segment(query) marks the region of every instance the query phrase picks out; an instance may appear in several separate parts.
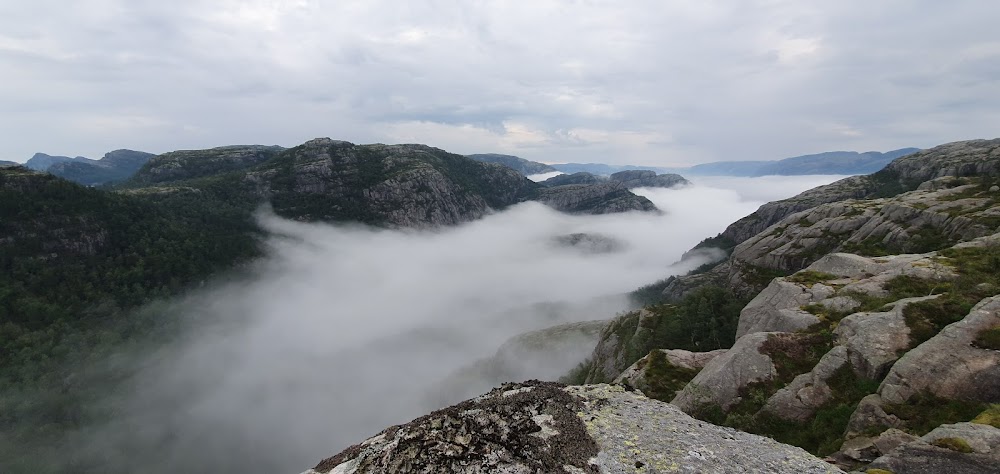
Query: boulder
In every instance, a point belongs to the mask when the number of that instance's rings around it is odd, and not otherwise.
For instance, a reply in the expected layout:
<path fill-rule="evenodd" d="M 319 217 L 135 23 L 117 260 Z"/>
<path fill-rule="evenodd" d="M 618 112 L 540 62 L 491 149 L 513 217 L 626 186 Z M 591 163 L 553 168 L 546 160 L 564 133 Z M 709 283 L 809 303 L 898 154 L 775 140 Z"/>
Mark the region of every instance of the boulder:
<path fill-rule="evenodd" d="M 896 404 L 903 403 L 916 393 L 925 391 L 941 398 L 985 402 L 1000 402 L 1000 351 L 974 347 L 973 342 L 982 331 L 1000 326 L 1000 297 L 990 297 L 979 302 L 965 318 L 946 327 L 935 336 L 908 352 L 894 364 L 879 388 L 879 393 L 885 402 Z"/>
<path fill-rule="evenodd" d="M 711 360 L 698 374 L 671 402 L 686 412 L 693 413 L 707 405 L 714 405 L 726 410 L 740 400 L 740 390 L 753 383 L 773 378 L 777 373 L 771 358 L 759 351 L 761 347 L 773 333 L 759 332 L 746 335 L 737 340 L 731 349 Z"/>
<path fill-rule="evenodd" d="M 990 425 L 965 422 L 961 423 L 941 425 L 920 438 L 931 445 L 943 439 L 958 439 L 964 442 L 972 452 L 987 454 L 995 453 L 1000 457 L 1000 429 Z"/>
<path fill-rule="evenodd" d="M 766 403 L 761 410 L 787 420 L 805 421 L 811 418 L 820 407 L 830 400 L 832 392 L 826 381 L 848 361 L 848 352 L 845 346 L 836 346 L 821 358 L 815 367 L 808 373 L 796 376 L 791 383 L 776 392 Z"/>
<path fill-rule="evenodd" d="M 899 354 L 908 349 L 910 345 L 910 332 L 903 315 L 903 309 L 910 303 L 937 298 L 937 295 L 928 297 L 909 298 L 897 301 L 888 312 L 861 312 L 850 315 L 841 320 L 834 332 L 838 339 L 837 343 L 846 347 L 849 359 L 855 372 L 873 380 L 881 379 L 886 373 L 891 365 L 899 358 Z"/>
<path fill-rule="evenodd" d="M 662 387 L 660 385 L 671 386 L 687 383 L 692 377 L 713 359 L 727 351 L 723 349 L 707 352 L 694 352 L 677 349 L 655 349 L 623 371 L 613 382 L 617 384 L 622 384 L 639 390 L 651 397 L 661 399 L 658 393 L 650 393 L 671 387 Z M 662 357 L 662 372 L 673 372 L 668 374 L 649 373 L 650 369 L 656 366 L 656 356 Z M 663 377 L 672 377 L 678 380 L 661 380 Z M 672 399 L 675 394 L 671 393 L 668 399 Z M 672 387 L 671 391 L 678 389 Z"/>
<path fill-rule="evenodd" d="M 736 336 L 738 338 L 750 333 L 761 332 L 792 332 L 804 329 L 818 322 L 818 317 L 801 309 L 801 307 L 828 297 L 835 293 L 832 287 L 819 284 L 809 286 L 790 282 L 777 277 L 741 310 Z"/>

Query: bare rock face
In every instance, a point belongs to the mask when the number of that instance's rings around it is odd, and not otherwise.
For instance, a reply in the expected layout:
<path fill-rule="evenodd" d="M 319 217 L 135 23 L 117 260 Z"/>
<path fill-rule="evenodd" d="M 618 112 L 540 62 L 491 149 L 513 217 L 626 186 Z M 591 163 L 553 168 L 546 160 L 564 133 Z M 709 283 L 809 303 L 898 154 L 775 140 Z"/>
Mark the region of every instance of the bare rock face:
<path fill-rule="evenodd" d="M 527 382 L 520 384 L 507 384 L 485 395 L 430 414 L 403 425 L 393 427 L 318 464 L 308 474 L 348 474 L 402 472 L 427 473 L 531 473 L 720 472 L 772 473 L 776 472 L 827 473 L 843 472 L 800 449 L 781 444 L 769 439 L 707 424 L 691 418 L 670 405 L 649 399 L 637 393 L 606 385 L 568 387 L 544 382 Z"/>
<path fill-rule="evenodd" d="M 817 317 L 801 309 L 802 306 L 827 298 L 834 293 L 834 289 L 823 284 L 808 285 L 793 283 L 777 277 L 767 287 L 745 306 L 741 312 L 736 337 L 757 332 L 792 332 L 806 328 L 820 321 Z"/>
<path fill-rule="evenodd" d="M 766 355 L 761 353 L 761 347 L 773 333 L 759 332 L 749 334 L 738 339 L 732 348 L 708 363 L 698 374 L 671 402 L 685 412 L 692 413 L 707 405 L 714 405 L 726 410 L 739 401 L 740 390 L 753 383 L 773 378 L 777 373 L 772 360 Z"/>
<path fill-rule="evenodd" d="M 867 312 L 855 313 L 844 318 L 834 332 L 840 344 L 846 349 L 849 360 L 856 373 L 863 374 L 867 379 L 877 380 L 882 378 L 889 369 L 898 359 L 900 354 L 910 347 L 910 332 L 903 315 L 903 310 L 908 304 L 935 298 L 938 296 L 910 298 L 897 301 L 890 310 L 882 312 Z"/>
<path fill-rule="evenodd" d="M 1000 326 L 1000 297 L 992 297 L 983 300 L 963 319 L 946 327 L 936 335 L 907 353 L 894 364 L 879 389 L 879 394 L 886 403 L 903 403 L 918 392 L 927 392 L 943 398 L 973 401 L 994 402 L 1000 399 L 1000 351 L 979 348 L 972 344 L 980 332 Z"/>

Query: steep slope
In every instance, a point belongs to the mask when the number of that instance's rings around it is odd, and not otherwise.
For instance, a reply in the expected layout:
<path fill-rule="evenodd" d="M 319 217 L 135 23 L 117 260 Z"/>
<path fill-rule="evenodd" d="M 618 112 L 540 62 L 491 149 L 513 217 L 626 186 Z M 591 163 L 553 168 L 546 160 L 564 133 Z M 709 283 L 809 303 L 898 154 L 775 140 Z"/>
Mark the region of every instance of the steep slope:
<path fill-rule="evenodd" d="M 979 140 L 948 144 L 898 159 L 876 174 L 843 180 L 761 208 L 703 245 L 730 247 L 731 257 L 704 273 L 673 279 L 666 284 L 665 303 L 622 315 L 610 321 L 590 359 L 570 376 L 594 382 L 616 378 L 704 420 L 768 436 L 828 456 L 843 466 L 910 470 L 919 465 L 935 466 L 933 472 L 994 472 L 1000 430 L 993 426 L 967 426 L 973 418 L 988 425 L 1000 400 L 1000 279 L 1000 169 L 1000 140 Z M 712 305 L 705 292 L 732 292 L 716 305 L 751 297 L 734 320 Z M 685 323 L 686 334 L 674 328 L 694 313 L 705 323 Z M 717 352 L 719 332 L 735 338 Z"/>
<path fill-rule="evenodd" d="M 730 252 L 732 256 L 704 274 L 674 278 L 666 287 L 665 300 L 674 300 L 683 296 L 685 291 L 705 281 L 727 286 L 744 295 L 752 295 L 761 290 L 772 277 L 783 275 L 802 269 L 826 253 L 841 250 L 868 254 L 928 251 L 944 248 L 958 241 L 992 233 L 997 228 L 992 217 L 998 211 L 990 190 L 1000 171 L 1000 139 L 950 143 L 899 158 L 872 175 L 851 177 L 804 192 L 792 198 L 765 204 L 752 214 L 732 224 L 718 236 L 703 243 L 702 247 L 720 247 Z"/>
<path fill-rule="evenodd" d="M 109 391 L 117 379 L 90 379 L 94 364 L 127 344 L 147 344 L 178 322 L 151 307 L 139 312 L 134 310 L 154 300 L 180 293 L 218 272 L 229 269 L 260 255 L 254 223 L 243 215 L 229 212 L 227 207 L 190 198 L 172 207 L 156 200 L 85 187 L 48 174 L 16 167 L 0 169 L 0 388 L 4 412 L 0 422 L 0 470 L 7 472 L 46 472 L 38 467 L 57 457 L 62 435 L 77 429 L 95 414 L 86 410 L 87 402 Z"/>
<path fill-rule="evenodd" d="M 474 160 L 489 163 L 497 163 L 508 167 L 525 176 L 559 171 L 546 164 L 527 160 L 516 156 L 500 154 L 472 154 L 466 156 Z"/>

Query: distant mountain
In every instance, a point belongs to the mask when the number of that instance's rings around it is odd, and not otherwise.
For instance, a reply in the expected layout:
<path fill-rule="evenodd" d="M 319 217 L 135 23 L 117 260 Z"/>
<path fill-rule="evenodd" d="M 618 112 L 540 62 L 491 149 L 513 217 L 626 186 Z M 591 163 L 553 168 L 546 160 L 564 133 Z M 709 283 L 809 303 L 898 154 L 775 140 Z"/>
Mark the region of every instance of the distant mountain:
<path fill-rule="evenodd" d="M 685 169 L 685 174 L 698 175 L 723 176 L 753 176 L 758 170 L 767 165 L 777 163 L 774 161 L 725 161 L 721 162 L 714 162 L 701 164 Z"/>
<path fill-rule="evenodd" d="M 667 173 L 658 175 L 654 170 L 628 170 L 615 173 L 608 177 L 600 176 L 585 172 L 559 175 L 540 182 L 541 185 L 549 188 L 568 185 L 611 183 L 624 183 L 626 190 L 640 187 L 658 187 L 669 188 L 691 183 L 678 174 Z"/>
<path fill-rule="evenodd" d="M 22 164 L 15 162 L 10 161 L 0 160 L 0 167 L 8 167 L 19 166 L 23 166 Z"/>
<path fill-rule="evenodd" d="M 97 161 L 80 156 L 73 158 L 65 156 L 54 156 L 41 153 L 36 153 L 23 165 L 30 169 L 38 171 L 47 171 L 52 166 L 57 163 L 77 161 L 88 162 Z"/>
<path fill-rule="evenodd" d="M 839 174 L 869 174 L 880 170 L 897 158 L 921 151 L 917 148 L 904 148 L 883 153 L 872 151 L 863 153 L 839 151 L 800 156 L 781 160 L 767 164 L 759 168 L 752 176 L 773 175 Z"/>
<path fill-rule="evenodd" d="M 550 166 L 556 170 L 569 174 L 584 172 L 604 176 L 608 176 L 619 171 L 634 170 L 650 170 L 658 172 L 676 172 L 676 169 L 668 168 L 633 165 L 611 165 L 600 163 L 566 163 L 562 164 L 554 164 Z"/>
<path fill-rule="evenodd" d="M 806 155 L 771 161 L 728 161 L 707 163 L 693 166 L 682 171 L 686 174 L 695 175 L 752 177 L 770 175 L 800 175 L 823 174 L 855 175 L 873 173 L 881 169 L 895 159 L 921 150 L 914 148 L 904 148 L 883 153 L 873 151 L 861 153 L 849 151 L 837 151 Z"/>
<path fill-rule="evenodd" d="M 43 171 L 80 184 L 91 186 L 121 181 L 129 178 L 153 156 L 153 154 L 131 150 L 121 149 L 107 153 L 101 160 L 94 160 L 79 156 L 74 158 L 62 156 L 53 156 L 42 153 L 37 153 L 24 164 L 31 170 Z"/>
<path fill-rule="evenodd" d="M 147 161 L 129 180 L 130 185 L 147 185 L 192 179 L 246 169 L 264 162 L 272 158 L 285 148 L 278 146 L 246 145 L 235 145 L 202 150 L 181 150 L 158 155 Z"/>
<path fill-rule="evenodd" d="M 878 171 L 895 159 L 921 150 L 917 148 L 904 148 L 883 153 L 872 151 L 863 153 L 846 151 L 838 151 L 792 157 L 780 160 L 756 161 L 725 161 L 705 163 L 686 168 L 670 168 L 630 165 L 612 165 L 597 163 L 571 163 L 550 165 L 555 169 L 568 174 L 582 172 L 606 176 L 620 171 L 633 170 L 651 170 L 661 173 L 678 173 L 686 175 L 754 177 L 769 175 L 791 175 L 836 174 L 848 175 L 867 174 Z"/>
<path fill-rule="evenodd" d="M 559 171 L 548 165 L 541 163 L 527 160 L 516 156 L 500 154 L 474 154 L 465 156 L 477 161 L 502 164 L 526 176 L 531 175 Z"/>

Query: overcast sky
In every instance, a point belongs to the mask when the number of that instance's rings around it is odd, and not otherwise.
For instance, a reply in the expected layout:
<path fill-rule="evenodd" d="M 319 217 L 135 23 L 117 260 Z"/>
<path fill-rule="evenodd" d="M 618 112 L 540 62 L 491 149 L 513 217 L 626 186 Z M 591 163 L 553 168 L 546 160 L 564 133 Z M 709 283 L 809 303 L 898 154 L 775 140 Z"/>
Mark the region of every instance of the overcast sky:
<path fill-rule="evenodd" d="M 0 159 L 23 161 L 36 152 L 94 157 L 120 147 L 155 152 L 248 143 L 292 146 L 321 135 L 361 143 L 425 143 L 459 153 L 502 152 L 544 162 L 588 161 L 673 166 L 720 160 L 772 159 L 831 150 L 882 151 L 910 146 L 927 147 L 954 140 L 996 137 L 1000 116 L 1000 3 L 990 0 L 876 0 L 508 1 L 452 0 L 409 1 L 227 0 L 0 0 Z"/>

